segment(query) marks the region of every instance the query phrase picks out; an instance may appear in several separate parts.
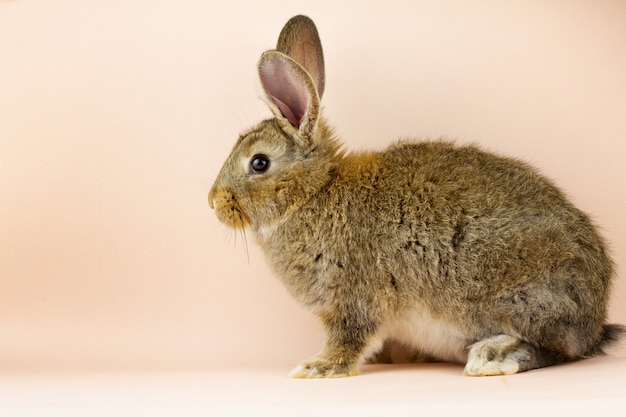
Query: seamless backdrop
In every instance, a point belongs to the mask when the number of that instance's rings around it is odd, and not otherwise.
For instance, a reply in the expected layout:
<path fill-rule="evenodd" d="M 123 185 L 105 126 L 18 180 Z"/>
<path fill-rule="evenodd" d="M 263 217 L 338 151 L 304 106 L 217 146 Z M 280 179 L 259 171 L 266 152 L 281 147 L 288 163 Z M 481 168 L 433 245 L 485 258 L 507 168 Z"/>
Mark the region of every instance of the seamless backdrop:
<path fill-rule="evenodd" d="M 593 216 L 611 245 L 618 270 L 610 311 L 611 321 L 626 323 L 626 217 L 626 2 L 618 0 L 436 1 L 233 1 L 168 0 L 54 1 L 0 0 L 0 369 L 200 369 L 281 364 L 286 370 L 321 346 L 322 331 L 313 317 L 294 303 L 270 272 L 252 238 L 220 226 L 207 204 L 207 191 L 240 131 L 270 114 L 258 99 L 255 66 L 261 52 L 274 46 L 280 28 L 293 14 L 304 13 L 316 20 L 325 49 L 327 72 L 325 111 L 349 149 L 380 148 L 401 137 L 446 137 L 528 160 L 557 182 L 578 206 Z"/>

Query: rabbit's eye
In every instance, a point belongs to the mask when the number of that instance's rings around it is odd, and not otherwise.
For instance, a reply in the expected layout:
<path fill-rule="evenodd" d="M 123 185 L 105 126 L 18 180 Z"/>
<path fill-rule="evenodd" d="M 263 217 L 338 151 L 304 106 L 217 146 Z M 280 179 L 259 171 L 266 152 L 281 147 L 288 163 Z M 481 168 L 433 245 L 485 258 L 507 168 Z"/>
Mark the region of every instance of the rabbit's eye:
<path fill-rule="evenodd" d="M 266 172 L 269 168 L 270 162 L 269 158 L 265 155 L 260 154 L 254 156 L 251 160 L 250 165 L 250 169 L 251 173 L 257 174 Z"/>

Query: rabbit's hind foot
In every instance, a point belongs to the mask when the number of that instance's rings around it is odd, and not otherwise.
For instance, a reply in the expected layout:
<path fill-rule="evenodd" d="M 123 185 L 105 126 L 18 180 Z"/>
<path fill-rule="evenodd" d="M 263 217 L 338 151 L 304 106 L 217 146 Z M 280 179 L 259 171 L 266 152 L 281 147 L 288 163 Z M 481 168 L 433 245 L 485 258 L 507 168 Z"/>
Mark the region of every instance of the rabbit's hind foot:
<path fill-rule="evenodd" d="M 518 338 L 509 335 L 501 334 L 484 339 L 470 346 L 466 365 L 464 371 L 464 375 L 469 376 L 484 376 L 507 375 L 518 373 L 532 368 L 534 348 Z"/>

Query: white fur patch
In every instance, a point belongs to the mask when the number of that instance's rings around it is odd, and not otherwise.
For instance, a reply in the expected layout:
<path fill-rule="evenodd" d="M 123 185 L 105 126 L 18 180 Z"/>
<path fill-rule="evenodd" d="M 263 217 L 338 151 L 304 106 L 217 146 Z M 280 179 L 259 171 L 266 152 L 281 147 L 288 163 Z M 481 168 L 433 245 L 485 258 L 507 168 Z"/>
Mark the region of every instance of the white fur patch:
<path fill-rule="evenodd" d="M 467 357 L 466 348 L 466 339 L 463 333 L 449 324 L 435 319 L 426 311 L 422 309 L 418 309 L 402 317 L 383 326 L 379 334 L 379 338 L 372 347 L 365 352 L 370 354 L 374 352 L 373 348 L 379 347 L 383 340 L 392 339 L 410 348 L 416 349 L 443 361 L 464 363 Z"/>
<path fill-rule="evenodd" d="M 272 224 L 268 225 L 266 225 L 259 227 L 256 231 L 256 235 L 262 239 L 266 239 L 267 238 L 276 230 L 277 226 L 278 225 Z"/>

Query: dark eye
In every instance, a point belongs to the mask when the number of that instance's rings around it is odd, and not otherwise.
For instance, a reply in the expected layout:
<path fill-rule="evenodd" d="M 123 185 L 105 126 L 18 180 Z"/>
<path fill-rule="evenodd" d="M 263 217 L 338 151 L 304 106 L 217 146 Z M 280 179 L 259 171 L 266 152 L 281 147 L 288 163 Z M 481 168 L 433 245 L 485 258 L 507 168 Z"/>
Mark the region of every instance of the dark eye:
<path fill-rule="evenodd" d="M 270 164 L 270 159 L 265 155 L 260 154 L 253 156 L 250 162 L 250 167 L 251 173 L 255 173 L 257 174 L 266 172 L 269 168 Z"/>

